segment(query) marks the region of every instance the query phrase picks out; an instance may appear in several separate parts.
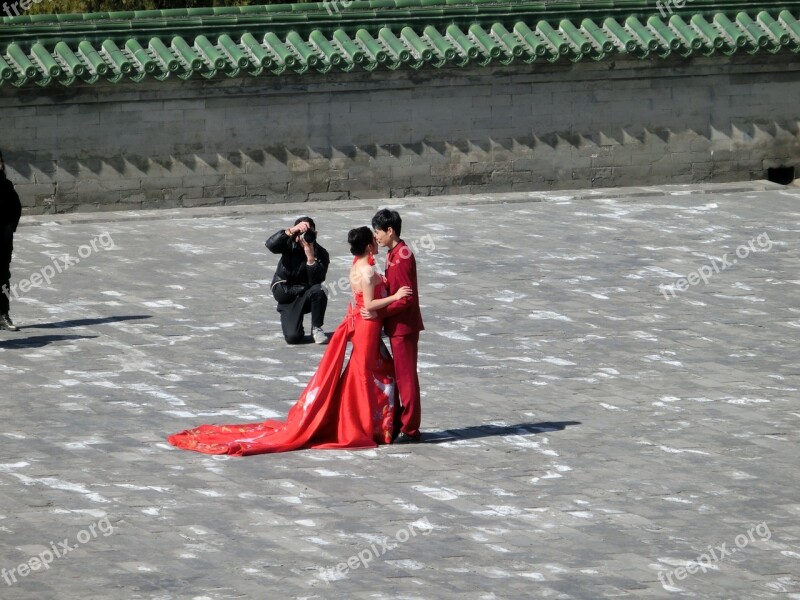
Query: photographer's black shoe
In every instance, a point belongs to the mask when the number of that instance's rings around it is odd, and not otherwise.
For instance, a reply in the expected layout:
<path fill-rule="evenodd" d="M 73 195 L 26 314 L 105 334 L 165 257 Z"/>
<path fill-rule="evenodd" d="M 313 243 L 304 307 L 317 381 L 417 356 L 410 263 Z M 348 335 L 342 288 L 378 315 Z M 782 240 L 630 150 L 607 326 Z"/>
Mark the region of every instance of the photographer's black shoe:
<path fill-rule="evenodd" d="M 8 314 L 3 314 L 5 315 L 0 315 L 0 330 L 19 331 L 19 327 L 15 326 Z"/>
<path fill-rule="evenodd" d="M 421 441 L 421 433 L 416 436 L 412 436 L 404 432 L 400 432 L 398 436 L 394 439 L 393 444 L 408 444 L 417 443 Z"/>

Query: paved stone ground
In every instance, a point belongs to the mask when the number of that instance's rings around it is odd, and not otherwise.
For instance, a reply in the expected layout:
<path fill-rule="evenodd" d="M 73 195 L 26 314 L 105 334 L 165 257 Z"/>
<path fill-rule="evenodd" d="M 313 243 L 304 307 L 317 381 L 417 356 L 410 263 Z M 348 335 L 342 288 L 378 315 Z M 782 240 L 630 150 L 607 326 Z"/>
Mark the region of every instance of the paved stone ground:
<path fill-rule="evenodd" d="M 268 286 L 275 262 L 262 246 L 266 236 L 296 216 L 297 206 L 217 211 L 29 219 L 18 231 L 13 282 L 32 276 L 64 254 L 86 257 L 12 303 L 21 333 L 0 332 L 0 569 L 1 599 L 393 599 L 800 598 L 800 495 L 797 476 L 800 307 L 800 190 L 766 185 L 750 191 L 735 186 L 659 188 L 597 192 L 404 200 L 405 238 L 417 244 L 426 325 L 421 345 L 425 444 L 360 451 L 307 451 L 242 459 L 214 458 L 170 448 L 165 435 L 205 422 L 258 420 L 285 414 L 322 356 L 320 346 L 284 346 Z M 377 204 L 309 205 L 334 260 L 329 281 L 345 276 L 350 259 L 344 241 L 348 227 L 367 224 Z M 335 285 L 328 313 L 329 330 L 342 318 L 348 297 Z M 680 292 L 658 287 L 700 271 L 708 277 Z M 64 552 L 65 544 L 73 548 L 44 568 L 33 557 Z"/>

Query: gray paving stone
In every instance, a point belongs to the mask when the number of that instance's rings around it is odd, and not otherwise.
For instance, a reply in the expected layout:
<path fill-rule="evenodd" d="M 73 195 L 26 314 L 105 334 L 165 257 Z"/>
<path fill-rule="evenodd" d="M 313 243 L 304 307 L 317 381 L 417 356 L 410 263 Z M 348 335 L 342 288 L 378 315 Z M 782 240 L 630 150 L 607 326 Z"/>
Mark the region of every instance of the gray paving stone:
<path fill-rule="evenodd" d="M 312 201 L 301 208 L 314 216 L 332 260 L 329 283 L 347 275 L 346 230 L 368 222 L 377 206 L 399 206 L 407 242 L 416 242 L 425 331 L 420 350 L 426 444 L 364 451 L 308 451 L 240 459 L 216 458 L 174 450 L 164 436 L 204 422 L 253 421 L 285 415 L 323 354 L 320 346 L 285 347 L 268 287 L 275 262 L 262 246 L 267 235 L 293 221 L 300 207 L 282 205 L 26 217 L 16 236 L 12 284 L 95 241 L 113 239 L 113 250 L 95 250 L 45 284 L 12 298 L 12 315 L 23 328 L 20 333 L 0 332 L 0 529 L 3 535 L 0 564 L 17 582 L 0 581 L 4 599 L 389 599 L 800 598 L 800 501 L 797 494 L 798 352 L 798 189 L 755 183 L 376 200 Z M 667 300 L 660 290 L 764 232 L 773 244 Z M 76 548 L 23 577 L 17 568 L 63 540 Z M 674 573 L 721 544 L 737 551 L 680 580 Z M 331 292 L 326 327 L 332 330 L 346 310 L 347 294 Z M 367 562 L 328 582 L 319 575 L 361 554 Z"/>

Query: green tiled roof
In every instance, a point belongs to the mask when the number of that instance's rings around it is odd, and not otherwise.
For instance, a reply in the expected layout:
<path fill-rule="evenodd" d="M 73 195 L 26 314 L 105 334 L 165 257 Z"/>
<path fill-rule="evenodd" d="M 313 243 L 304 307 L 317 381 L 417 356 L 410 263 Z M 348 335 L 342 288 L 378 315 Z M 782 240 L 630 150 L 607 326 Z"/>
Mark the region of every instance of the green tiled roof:
<path fill-rule="evenodd" d="M 17 86 L 130 81 L 247 76 L 452 67 L 560 61 L 603 60 L 625 55 L 637 58 L 790 51 L 800 53 L 800 2 L 711 2 L 707 0 L 687 0 L 680 10 L 669 0 L 646 2 L 639 0 L 575 2 L 557 0 L 500 3 L 495 0 L 374 0 L 345 2 L 332 0 L 322 3 L 64 15 L 43 15 L 3 18 L 0 22 L 0 83 Z"/>

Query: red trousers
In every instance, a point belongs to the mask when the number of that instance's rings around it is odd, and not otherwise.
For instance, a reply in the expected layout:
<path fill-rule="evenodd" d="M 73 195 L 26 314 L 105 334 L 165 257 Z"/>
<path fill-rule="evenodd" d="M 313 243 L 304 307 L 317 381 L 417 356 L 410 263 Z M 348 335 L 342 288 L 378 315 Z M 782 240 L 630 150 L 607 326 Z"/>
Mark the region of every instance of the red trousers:
<path fill-rule="evenodd" d="M 395 432 L 401 431 L 413 437 L 420 435 L 421 412 L 420 389 L 417 369 L 419 332 L 411 334 L 390 337 L 390 341 L 394 363 L 397 389 L 402 410 L 395 409 Z"/>

